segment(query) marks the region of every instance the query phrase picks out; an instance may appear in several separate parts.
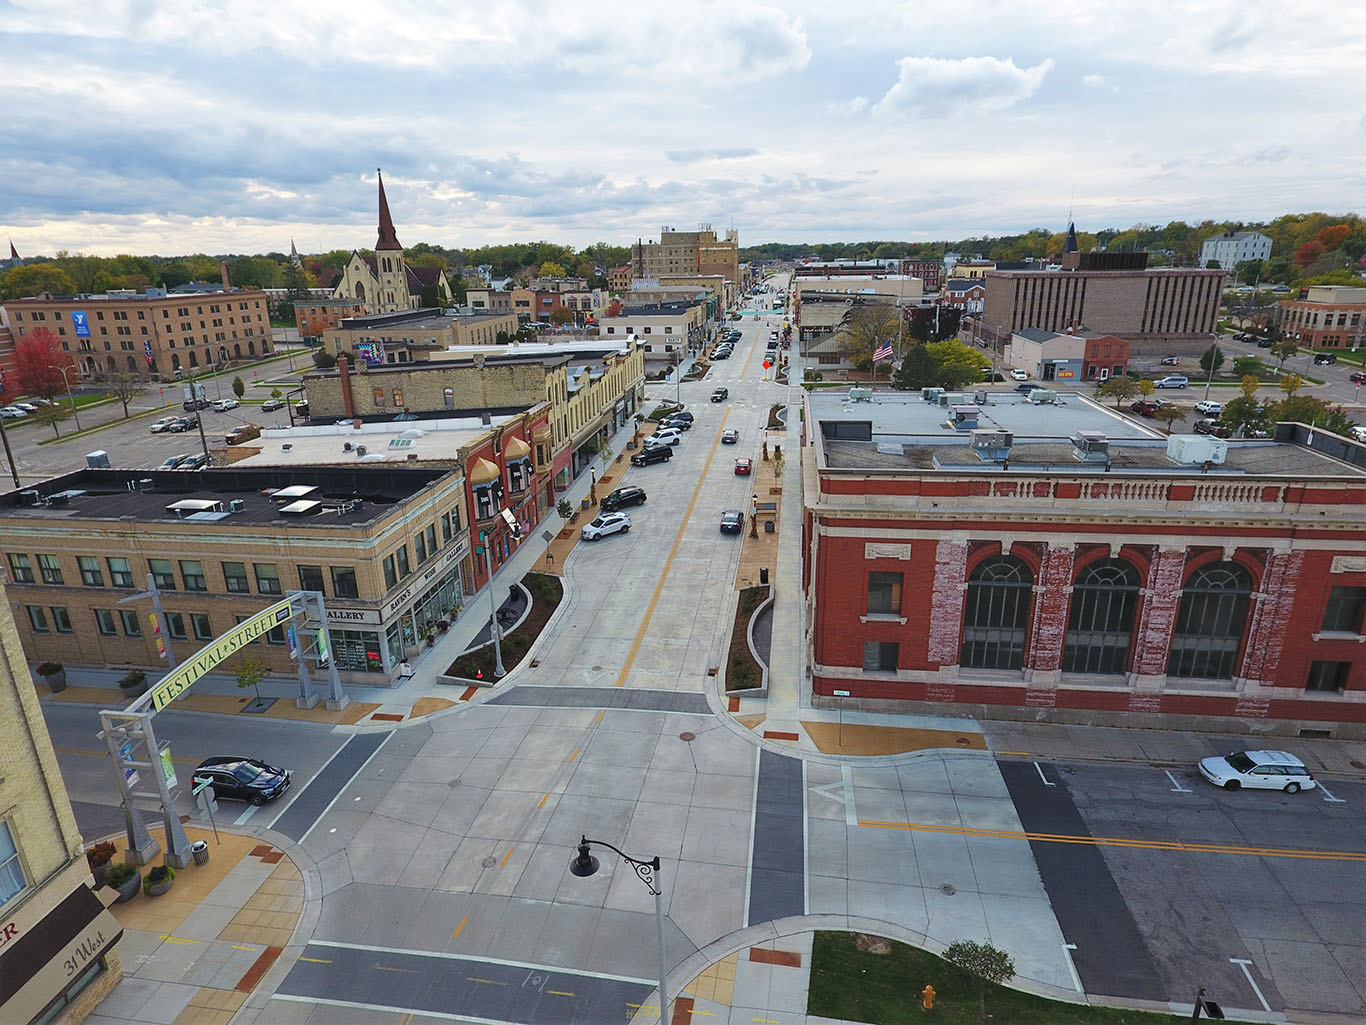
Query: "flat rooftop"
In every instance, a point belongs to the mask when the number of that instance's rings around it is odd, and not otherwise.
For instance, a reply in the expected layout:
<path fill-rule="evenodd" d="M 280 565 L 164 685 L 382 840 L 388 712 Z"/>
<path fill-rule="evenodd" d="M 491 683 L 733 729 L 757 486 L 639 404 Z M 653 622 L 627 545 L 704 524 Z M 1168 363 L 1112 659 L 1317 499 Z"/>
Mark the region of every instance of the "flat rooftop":
<path fill-rule="evenodd" d="M 490 415 L 490 424 L 484 424 L 480 416 L 453 417 L 447 412 L 443 418 L 407 421 L 364 422 L 358 430 L 351 419 L 320 424 L 263 430 L 260 439 L 241 445 L 239 449 L 260 448 L 259 452 L 233 463 L 233 467 L 366 465 L 377 463 L 394 463 L 423 462 L 457 462 L 460 448 L 510 419 L 510 414 Z"/>

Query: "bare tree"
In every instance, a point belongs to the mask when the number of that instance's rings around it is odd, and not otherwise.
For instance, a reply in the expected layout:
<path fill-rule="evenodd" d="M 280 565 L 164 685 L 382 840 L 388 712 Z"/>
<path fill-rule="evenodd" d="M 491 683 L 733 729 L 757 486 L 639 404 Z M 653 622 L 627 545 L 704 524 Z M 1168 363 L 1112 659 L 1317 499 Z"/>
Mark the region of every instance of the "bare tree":
<path fill-rule="evenodd" d="M 128 406 L 130 399 L 142 391 L 143 383 L 140 377 L 128 371 L 120 371 L 109 376 L 106 383 L 110 391 L 122 403 L 125 420 L 130 415 Z"/>

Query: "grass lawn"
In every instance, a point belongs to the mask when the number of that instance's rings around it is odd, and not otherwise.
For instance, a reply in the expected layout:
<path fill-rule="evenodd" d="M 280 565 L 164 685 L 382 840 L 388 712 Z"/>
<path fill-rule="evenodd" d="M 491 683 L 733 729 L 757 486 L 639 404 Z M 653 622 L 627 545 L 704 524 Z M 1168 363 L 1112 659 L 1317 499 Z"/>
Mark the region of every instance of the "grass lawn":
<path fill-rule="evenodd" d="M 867 937 L 887 952 L 860 949 L 860 934 L 843 932 L 817 932 L 814 939 L 807 1014 L 881 1025 L 977 1025 L 981 1021 L 978 996 L 974 981 L 936 956 L 905 944 Z M 986 1009 L 993 1022 L 1014 1025 L 1177 1025 L 1189 1018 L 1141 1011 L 1063 1003 L 997 986 L 987 986 Z M 928 983 L 936 992 L 932 1011 L 927 1013 L 921 1007 L 921 992 Z"/>

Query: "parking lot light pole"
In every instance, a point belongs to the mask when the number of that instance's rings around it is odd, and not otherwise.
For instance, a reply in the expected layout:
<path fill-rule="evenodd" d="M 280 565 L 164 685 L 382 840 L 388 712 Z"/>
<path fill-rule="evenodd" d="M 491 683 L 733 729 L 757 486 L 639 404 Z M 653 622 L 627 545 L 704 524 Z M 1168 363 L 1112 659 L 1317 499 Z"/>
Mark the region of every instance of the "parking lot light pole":
<path fill-rule="evenodd" d="M 571 859 L 570 870 L 574 876 L 585 878 L 594 875 L 599 867 L 599 860 L 590 854 L 590 846 L 595 844 L 613 851 L 629 865 L 654 896 L 659 965 L 660 1023 L 664 1025 L 669 1021 L 668 1008 L 666 955 L 660 872 L 661 864 L 658 855 L 649 860 L 638 859 L 603 841 L 589 839 L 582 834 L 577 856 Z"/>
<path fill-rule="evenodd" d="M 61 368 L 69 399 L 78 434 L 82 429 L 80 423 L 76 405 L 69 380 L 66 375 L 69 370 L 76 370 L 79 375 L 79 370 L 76 366 L 72 365 Z"/>

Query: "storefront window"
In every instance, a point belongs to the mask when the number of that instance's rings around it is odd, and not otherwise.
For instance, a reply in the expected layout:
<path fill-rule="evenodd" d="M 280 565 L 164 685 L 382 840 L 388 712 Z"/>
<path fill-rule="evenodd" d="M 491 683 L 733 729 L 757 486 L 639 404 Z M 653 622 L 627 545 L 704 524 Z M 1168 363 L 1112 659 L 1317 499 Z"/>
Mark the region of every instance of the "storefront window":
<path fill-rule="evenodd" d="M 328 631 L 332 655 L 338 670 L 379 673 L 384 671 L 379 635 L 375 632 L 365 631 L 344 630 L 331 627 Z M 399 658 L 393 661 L 401 660 L 401 652 Z"/>

